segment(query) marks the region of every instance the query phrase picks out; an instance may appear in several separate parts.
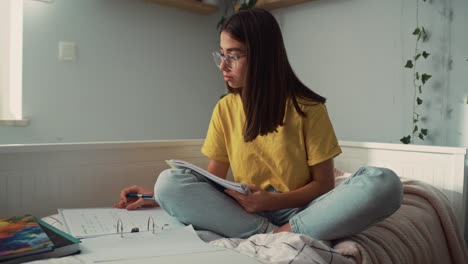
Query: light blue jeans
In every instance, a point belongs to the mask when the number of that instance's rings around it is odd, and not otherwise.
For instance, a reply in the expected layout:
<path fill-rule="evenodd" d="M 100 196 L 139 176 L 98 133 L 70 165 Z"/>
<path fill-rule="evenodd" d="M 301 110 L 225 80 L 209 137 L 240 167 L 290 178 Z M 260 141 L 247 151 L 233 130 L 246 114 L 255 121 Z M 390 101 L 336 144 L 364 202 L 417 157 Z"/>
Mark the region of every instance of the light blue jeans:
<path fill-rule="evenodd" d="M 223 189 L 190 170 L 186 169 L 171 169 L 163 171 L 159 176 L 155 184 L 155 198 L 162 208 L 185 224 L 192 224 L 196 229 L 207 230 L 217 233 L 226 237 L 246 238 L 252 235 L 265 232 L 270 222 L 278 226 L 290 223 L 293 232 L 307 235 L 318 240 L 332 240 L 341 238 L 361 232 L 373 224 L 393 214 L 400 206 L 403 195 L 402 185 L 398 176 L 392 171 L 386 168 L 368 167 L 362 167 L 346 180 L 327 193 L 315 199 L 303 208 L 293 208 L 253 213 L 248 213 L 232 198 L 224 193 Z M 267 191 L 276 191 L 271 188 Z"/>

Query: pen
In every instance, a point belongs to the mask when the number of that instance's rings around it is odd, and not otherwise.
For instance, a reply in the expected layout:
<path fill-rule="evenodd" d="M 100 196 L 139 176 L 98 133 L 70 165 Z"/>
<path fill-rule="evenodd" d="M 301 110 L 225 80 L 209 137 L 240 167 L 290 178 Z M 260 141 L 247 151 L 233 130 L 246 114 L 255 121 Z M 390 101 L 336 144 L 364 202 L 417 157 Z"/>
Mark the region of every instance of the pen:
<path fill-rule="evenodd" d="M 127 196 L 125 197 L 130 198 L 137 198 L 150 199 L 154 199 L 154 195 L 152 194 L 143 194 L 133 193 L 129 193 L 125 195 Z"/>

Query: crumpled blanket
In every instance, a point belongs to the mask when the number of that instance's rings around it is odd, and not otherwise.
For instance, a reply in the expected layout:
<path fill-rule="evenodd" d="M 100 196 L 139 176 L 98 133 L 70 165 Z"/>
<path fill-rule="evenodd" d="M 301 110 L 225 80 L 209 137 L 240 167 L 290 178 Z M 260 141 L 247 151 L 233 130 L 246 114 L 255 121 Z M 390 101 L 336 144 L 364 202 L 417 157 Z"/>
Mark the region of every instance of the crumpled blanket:
<path fill-rule="evenodd" d="M 409 263 L 413 264 L 440 263 L 448 264 L 453 263 L 457 264 L 468 263 L 468 253 L 465 242 L 452 209 L 448 200 L 442 192 L 431 185 L 419 181 L 402 179 L 404 190 L 404 197 L 401 208 L 388 218 L 367 229 L 361 233 L 342 240 L 335 244 L 334 249 L 342 254 L 351 255 L 360 263 L 366 264 L 371 263 Z"/>
<path fill-rule="evenodd" d="M 252 236 L 247 239 L 224 238 L 216 240 L 210 242 L 210 244 L 227 248 L 233 249 L 244 254 L 255 258 L 259 261 L 266 263 L 298 263 L 343 264 L 352 264 L 356 263 L 351 257 L 343 255 L 339 253 L 324 242 L 315 240 L 305 235 L 285 232 L 273 234 L 260 234 Z"/>
<path fill-rule="evenodd" d="M 337 241 L 333 241 L 334 246 L 330 247 L 324 242 L 315 240 L 305 235 L 284 232 L 275 234 L 259 234 L 246 239 L 240 239 L 224 238 L 212 241 L 211 244 L 232 249 L 266 263 L 334 263 L 361 263 L 365 264 L 406 263 L 416 264 L 439 263 L 468 263 L 468 252 L 462 235 L 454 214 L 445 195 L 439 190 L 431 185 L 419 181 L 402 179 L 404 190 L 404 197 L 401 208 L 391 216 L 376 224 L 359 234 Z M 336 178 L 337 183 L 343 180 L 345 176 Z"/>

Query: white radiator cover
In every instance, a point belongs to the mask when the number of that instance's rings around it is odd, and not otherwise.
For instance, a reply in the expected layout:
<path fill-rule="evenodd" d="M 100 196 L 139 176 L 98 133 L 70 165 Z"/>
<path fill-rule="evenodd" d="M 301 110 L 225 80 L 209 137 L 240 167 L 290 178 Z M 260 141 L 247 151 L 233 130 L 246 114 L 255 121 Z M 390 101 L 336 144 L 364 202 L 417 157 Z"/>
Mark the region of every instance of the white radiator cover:
<path fill-rule="evenodd" d="M 57 208 L 94 207 L 110 207 L 119 200 L 119 193 L 122 188 L 134 184 L 145 186 L 152 188 L 159 173 L 168 167 L 164 161 L 173 158 L 185 160 L 205 168 L 208 161 L 199 151 L 204 140 L 176 140 L 170 141 L 121 142 L 95 143 L 63 144 L 5 145 L 0 145 L 0 216 L 8 216 L 29 213 L 40 217 L 57 213 Z M 464 228 L 466 202 L 464 172 L 465 148 L 440 147 L 340 141 L 343 153 L 335 159 L 335 167 L 348 172 L 353 172 L 363 165 L 389 167 L 402 177 L 423 181 L 431 184 L 442 190 L 452 204 L 461 227 Z"/>

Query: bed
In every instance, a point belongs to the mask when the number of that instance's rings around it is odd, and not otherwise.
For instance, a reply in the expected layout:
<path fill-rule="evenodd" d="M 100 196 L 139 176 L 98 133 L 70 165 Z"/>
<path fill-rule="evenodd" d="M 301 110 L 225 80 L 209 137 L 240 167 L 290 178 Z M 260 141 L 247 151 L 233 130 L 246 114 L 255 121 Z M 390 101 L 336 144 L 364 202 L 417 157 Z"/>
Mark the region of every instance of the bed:
<path fill-rule="evenodd" d="M 405 194 L 402 207 L 393 215 L 357 235 L 330 243 L 313 240 L 306 236 L 288 233 L 257 235 L 245 240 L 204 236 L 205 240 L 212 244 L 230 249 L 231 259 L 222 260 L 226 263 L 235 263 L 236 257 L 243 262 L 288 263 L 468 263 L 468 255 L 463 237 L 465 230 L 466 189 L 465 148 L 459 148 L 340 141 L 344 153 L 335 159 L 337 184 L 362 165 L 382 166 L 393 169 L 402 179 Z M 111 206 L 118 198 L 118 193 L 122 187 L 132 184 L 152 186 L 159 171 L 168 167 L 163 160 L 172 158 L 183 159 L 201 166 L 206 166 L 207 160 L 199 153 L 203 140 L 178 140 L 172 141 L 118 142 L 94 143 L 18 145 L 0 145 L 0 211 L 2 215 L 15 215 L 29 213 L 42 217 L 56 214 L 58 208 Z M 196 257 L 184 258 L 175 256 L 166 262 L 189 263 L 198 262 Z M 59 263 L 70 263 L 77 260 L 70 257 L 44 262 Z M 214 255 L 202 259 L 206 263 L 218 263 L 219 259 Z M 241 252 L 244 259 L 233 252 Z"/>

